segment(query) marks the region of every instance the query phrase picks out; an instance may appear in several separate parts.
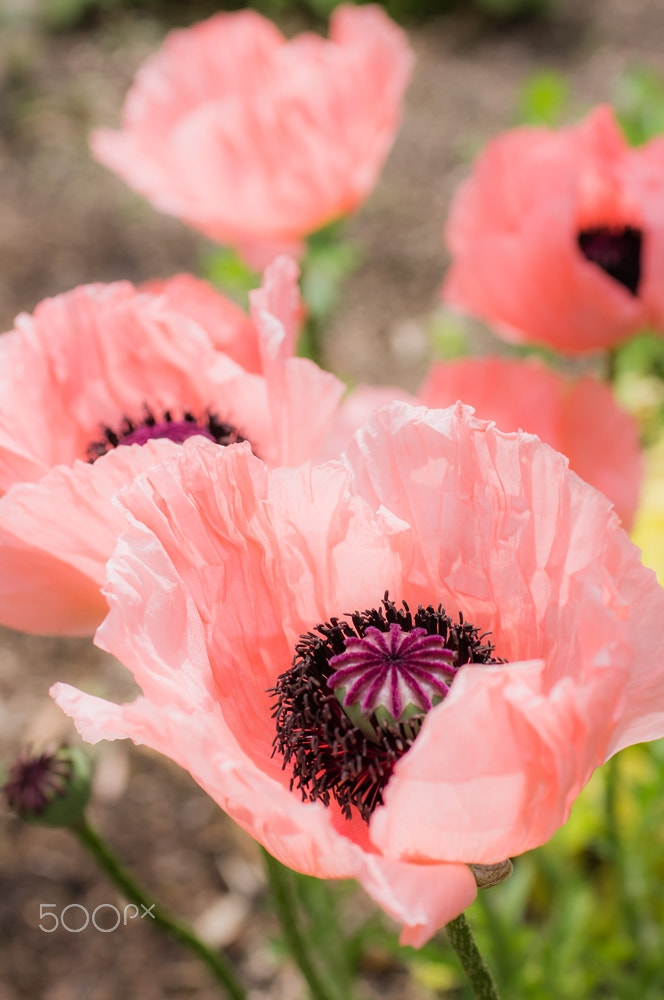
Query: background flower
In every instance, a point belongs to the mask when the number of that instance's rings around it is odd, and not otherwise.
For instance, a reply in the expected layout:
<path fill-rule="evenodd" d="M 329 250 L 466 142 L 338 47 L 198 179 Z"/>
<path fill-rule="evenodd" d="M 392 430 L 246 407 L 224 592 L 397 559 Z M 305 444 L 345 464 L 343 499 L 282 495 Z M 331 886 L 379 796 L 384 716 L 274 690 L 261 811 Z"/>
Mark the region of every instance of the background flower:
<path fill-rule="evenodd" d="M 643 464 L 636 421 L 616 403 L 609 386 L 593 377 L 567 378 L 533 359 L 514 361 L 493 356 L 434 363 L 415 397 L 395 387 L 359 386 L 347 395 L 337 413 L 319 454 L 326 459 L 334 458 L 344 450 L 353 434 L 370 416 L 372 412 L 394 399 L 435 408 L 444 408 L 460 401 L 471 405 L 479 418 L 494 421 L 501 431 L 527 430 L 566 456 L 573 471 L 602 492 L 614 503 L 625 528 L 630 530 L 638 507 Z"/>
<path fill-rule="evenodd" d="M 202 434 L 222 445 L 244 438 L 270 464 L 303 462 L 316 448 L 343 390 L 342 384 L 307 360 L 291 357 L 299 309 L 296 264 L 282 257 L 266 273 L 263 288 L 253 293 L 252 323 L 241 312 L 233 334 L 234 308 L 215 292 L 192 279 L 179 278 L 157 295 L 137 292 L 128 282 L 84 286 L 39 304 L 33 316 L 20 315 L 15 330 L 0 338 L 0 509 L 0 623 L 28 631 L 90 635 L 105 614 L 106 604 L 100 592 L 105 566 L 125 517 L 111 502 L 112 495 L 139 472 L 177 450 L 190 433 Z M 246 372 L 231 356 L 247 354 L 246 337 L 260 373 Z M 228 354 L 215 350 L 215 342 L 226 347 Z M 211 335 L 195 319 L 204 319 Z"/>
<path fill-rule="evenodd" d="M 382 410 L 353 440 L 347 463 L 269 471 L 243 446 L 221 451 L 200 440 L 186 442 L 179 457 L 144 474 L 121 494 L 133 520 L 109 566 L 109 613 L 97 641 L 130 667 L 144 695 L 121 707 L 58 684 L 53 694 L 88 741 L 127 737 L 163 752 L 186 768 L 230 815 L 284 863 L 318 877 L 356 877 L 389 913 L 405 925 L 402 940 L 418 946 L 471 902 L 476 890 L 467 862 L 494 863 L 542 844 L 566 820 L 572 801 L 603 759 L 629 743 L 659 736 L 664 729 L 664 691 L 660 682 L 662 592 L 601 495 L 569 471 L 563 458 L 529 434 L 503 434 L 461 406 L 436 412 L 396 403 Z M 297 641 L 325 621 L 379 605 L 385 590 L 396 603 L 441 605 L 489 635 L 501 663 L 471 662 L 459 668 L 449 695 L 428 713 L 412 746 L 397 762 L 368 823 L 352 810 L 349 818 L 337 802 L 288 790 L 292 770 L 275 757 L 274 685 L 290 667 Z"/>
<path fill-rule="evenodd" d="M 493 323 L 500 333 L 511 341 L 544 343 L 562 351 L 579 352 L 612 346 L 652 322 L 662 327 L 664 314 L 660 275 L 664 251 L 664 143 L 661 138 L 636 149 L 628 149 L 609 106 L 601 106 L 578 125 L 557 131 L 523 126 L 490 141 L 452 203 L 445 236 L 453 261 L 442 290 L 444 301 Z"/>
<path fill-rule="evenodd" d="M 252 266 L 263 267 L 279 250 L 299 254 L 303 237 L 356 208 L 373 189 L 398 127 L 403 96 L 413 61 L 406 35 L 377 7 L 341 6 L 332 13 L 329 42 L 307 33 L 287 42 L 273 24 L 255 12 L 221 13 L 191 28 L 170 33 L 160 51 L 143 65 L 127 98 L 120 132 L 100 128 L 92 136 L 92 153 L 161 210 L 177 216 L 212 239 L 236 248 Z"/>

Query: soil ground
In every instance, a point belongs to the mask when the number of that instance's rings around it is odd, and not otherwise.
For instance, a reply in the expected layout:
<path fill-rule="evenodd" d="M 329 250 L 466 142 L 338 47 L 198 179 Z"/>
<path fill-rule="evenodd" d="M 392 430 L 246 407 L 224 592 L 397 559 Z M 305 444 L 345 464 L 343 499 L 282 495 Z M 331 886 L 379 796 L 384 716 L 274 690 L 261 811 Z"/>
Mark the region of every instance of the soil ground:
<path fill-rule="evenodd" d="M 445 15 L 409 29 L 418 60 L 402 130 L 375 193 L 349 225 L 364 262 L 348 281 L 331 323 L 327 352 L 329 366 L 351 379 L 416 387 L 428 363 L 426 321 L 434 307 L 446 259 L 441 233 L 451 194 L 468 169 L 469 160 L 488 138 L 514 123 L 524 82 L 542 68 L 561 71 L 570 83 L 570 117 L 612 97 L 619 74 L 636 66 L 663 71 L 664 13 L 660 0 L 556 0 L 547 19 L 496 29 L 472 14 Z M 88 281 L 141 280 L 194 268 L 206 244 L 178 222 L 156 213 L 88 156 L 87 135 L 96 124 L 117 125 L 123 96 L 138 65 L 157 45 L 167 26 L 146 15 L 115 12 L 76 32 L 50 35 L 37 25 L 38 0 L 4 0 L 6 25 L 0 39 L 0 329 L 10 329 L 16 312 L 30 310 L 44 297 Z M 270 943 L 277 929 L 267 906 L 257 850 L 181 770 L 154 755 L 111 743 L 96 749 L 98 764 L 93 813 L 96 824 L 158 898 L 201 927 L 211 941 L 226 948 L 255 999 L 292 1000 L 304 994 L 296 972 Z M 39 931 L 39 903 L 93 907 L 118 898 L 69 834 L 25 826 L 5 814 L 0 819 L 0 1000 L 117 1000 L 121 997 L 210 999 L 218 995 L 207 974 L 184 952 L 136 921 L 109 935 L 89 929 L 80 933 Z M 87 642 L 31 637 L 0 633 L 0 760 L 7 760 L 27 743 L 71 736 L 69 725 L 47 697 L 49 684 L 61 679 L 115 699 L 132 696 L 125 670 Z M 398 960 L 380 951 L 368 958 L 364 972 L 368 996 L 426 998 L 434 994 L 407 977 Z M 362 895 L 352 905 L 370 908 Z"/>

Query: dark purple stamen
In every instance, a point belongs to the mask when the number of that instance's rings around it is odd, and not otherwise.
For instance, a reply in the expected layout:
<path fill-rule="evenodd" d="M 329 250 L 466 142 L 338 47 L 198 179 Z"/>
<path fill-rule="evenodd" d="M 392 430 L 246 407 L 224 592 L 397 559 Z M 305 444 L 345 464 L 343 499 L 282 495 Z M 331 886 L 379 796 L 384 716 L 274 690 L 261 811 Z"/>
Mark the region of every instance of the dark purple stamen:
<path fill-rule="evenodd" d="M 641 271 L 642 231 L 631 226 L 619 227 L 598 226 L 586 229 L 578 233 L 577 239 L 578 245 L 585 257 L 630 291 L 635 297 L 638 293 Z"/>
<path fill-rule="evenodd" d="M 211 440 L 215 440 L 206 427 L 202 427 L 192 421 L 183 420 L 168 422 L 169 421 L 156 422 L 152 425 L 141 425 L 123 437 L 121 443 L 125 445 L 138 444 L 142 445 L 149 440 L 160 438 L 166 438 L 176 443 L 182 443 L 189 438 L 198 434 Z"/>
<path fill-rule="evenodd" d="M 137 422 L 125 417 L 117 430 L 105 425 L 100 428 L 100 439 L 89 445 L 87 451 L 88 462 L 93 462 L 107 452 L 121 445 L 144 444 L 149 440 L 165 438 L 179 444 L 196 435 L 201 435 L 222 446 L 241 442 L 245 440 L 232 425 L 219 420 L 217 416 L 208 412 L 201 419 L 197 419 L 191 412 L 184 412 L 181 418 L 177 419 L 167 409 L 159 419 L 146 406 L 143 419 Z"/>
<path fill-rule="evenodd" d="M 344 815 L 350 819 L 355 808 L 365 821 L 383 800 L 383 791 L 399 758 L 405 754 L 416 739 L 427 711 L 446 695 L 457 671 L 468 663 L 497 663 L 491 643 L 460 615 L 456 622 L 439 606 L 420 606 L 413 615 L 405 602 L 399 607 L 385 594 L 381 607 L 346 616 L 349 620 L 332 618 L 299 638 L 291 668 L 280 676 L 273 691 L 276 732 L 273 751 L 283 756 L 283 767 L 291 769 L 291 787 L 300 789 L 303 800 L 339 803 Z"/>

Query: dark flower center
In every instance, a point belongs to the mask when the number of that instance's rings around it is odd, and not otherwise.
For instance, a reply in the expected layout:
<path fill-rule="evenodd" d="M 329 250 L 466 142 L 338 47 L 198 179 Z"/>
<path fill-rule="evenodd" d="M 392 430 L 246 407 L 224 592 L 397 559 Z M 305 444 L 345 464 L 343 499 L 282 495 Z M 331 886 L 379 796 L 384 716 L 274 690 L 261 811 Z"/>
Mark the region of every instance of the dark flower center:
<path fill-rule="evenodd" d="M 56 752 L 44 751 L 39 756 L 21 755 L 10 768 L 8 779 L 2 789 L 9 805 L 21 815 L 39 815 L 56 797 L 64 795 L 72 774 L 73 766 L 70 760 L 65 756 Z"/>
<path fill-rule="evenodd" d="M 245 440 L 232 425 L 222 421 L 214 414 L 207 413 L 199 420 L 190 412 L 184 412 L 180 419 L 174 418 L 170 411 L 165 411 L 159 419 L 146 406 L 143 421 L 135 422 L 125 416 L 118 430 L 102 424 L 100 431 L 100 438 L 89 445 L 86 452 L 88 461 L 92 463 L 109 451 L 121 445 L 144 444 L 149 440 L 160 438 L 166 438 L 177 443 L 182 443 L 192 436 L 201 435 L 222 446 L 241 442 Z"/>
<path fill-rule="evenodd" d="M 629 290 L 632 295 L 637 296 L 640 279 L 642 236 L 641 230 L 630 226 L 618 227 L 599 226 L 586 229 L 578 233 L 577 242 L 581 251 L 588 260 L 597 265 L 609 275 Z"/>
<path fill-rule="evenodd" d="M 273 752 L 283 755 L 283 768 L 291 767 L 291 788 L 298 787 L 304 800 L 330 802 L 333 797 L 349 819 L 355 807 L 365 821 L 383 800 L 382 793 L 398 759 L 406 753 L 417 737 L 426 713 L 446 696 L 458 670 L 466 663 L 500 663 L 493 655 L 494 647 L 460 613 L 456 622 L 439 606 L 419 606 L 414 615 L 404 600 L 400 608 L 385 595 L 381 607 L 346 615 L 344 621 L 334 617 L 299 638 L 291 668 L 279 677 L 274 689 L 276 733 Z"/>

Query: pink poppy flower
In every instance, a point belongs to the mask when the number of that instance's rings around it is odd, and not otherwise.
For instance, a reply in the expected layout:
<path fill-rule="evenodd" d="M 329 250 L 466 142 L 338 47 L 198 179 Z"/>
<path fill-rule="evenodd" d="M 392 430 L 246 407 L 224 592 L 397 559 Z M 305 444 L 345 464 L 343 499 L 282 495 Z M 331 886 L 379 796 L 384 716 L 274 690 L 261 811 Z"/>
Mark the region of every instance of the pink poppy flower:
<path fill-rule="evenodd" d="M 223 445 L 246 439 L 268 464 L 297 464 L 315 453 L 344 386 L 311 362 L 291 357 L 299 308 L 296 264 L 282 257 L 266 273 L 263 287 L 252 294 L 252 321 L 209 287 L 183 276 L 163 284 L 162 295 L 139 293 L 128 282 L 84 286 L 41 303 L 32 316 L 19 316 L 15 330 L 0 337 L 0 624 L 31 632 L 79 635 L 92 634 L 108 610 L 100 590 L 105 578 L 105 565 L 124 521 L 124 513 L 111 502 L 113 495 L 139 472 L 178 450 L 185 439 L 197 434 Z M 259 372 L 246 371 L 233 357 L 251 356 Z M 227 354 L 214 349 L 222 341 Z"/>
<path fill-rule="evenodd" d="M 337 457 L 348 444 L 354 432 L 379 408 L 395 398 L 433 408 L 446 408 L 459 400 L 472 406 L 479 418 L 494 421 L 501 431 L 527 430 L 569 458 L 571 469 L 603 493 L 614 503 L 625 528 L 630 530 L 638 507 L 643 464 L 636 421 L 618 406 L 609 387 L 591 376 L 574 379 L 565 377 L 533 359 L 513 361 L 493 356 L 434 364 L 415 397 L 398 388 L 359 386 L 343 399 L 317 457 L 327 460 Z"/>
<path fill-rule="evenodd" d="M 486 319 L 509 341 L 544 343 L 562 351 L 577 352 L 610 347 L 652 322 L 664 330 L 664 294 L 661 277 L 664 254 L 664 141 L 657 140 L 637 149 L 628 148 L 608 106 L 601 106 L 577 126 L 556 131 L 522 126 L 491 141 L 452 203 L 445 236 L 453 261 L 443 287 L 443 299 L 451 305 Z"/>
<path fill-rule="evenodd" d="M 262 267 L 279 251 L 299 254 L 305 236 L 355 209 L 372 191 L 398 128 L 402 101 L 414 60 L 406 36 L 377 6 L 341 6 L 332 13 L 329 42 L 308 32 L 288 42 L 271 22 L 252 10 L 219 14 L 190 28 L 171 32 L 160 51 L 143 64 L 125 102 L 122 131 L 96 130 L 91 140 L 93 154 L 160 210 L 176 216 L 214 240 L 236 248 L 252 266 Z"/>
<path fill-rule="evenodd" d="M 238 823 L 286 865 L 318 877 L 355 877 L 403 927 L 402 942 L 418 946 L 471 903 L 477 890 L 469 864 L 494 864 L 544 843 L 567 818 L 572 802 L 598 765 L 624 746 L 664 734 L 664 686 L 662 676 L 664 594 L 602 495 L 569 471 L 564 458 L 530 434 L 501 432 L 462 405 L 435 411 L 395 402 L 382 410 L 355 437 L 344 462 L 269 471 L 244 445 L 220 451 L 203 441 L 186 441 L 179 457 L 141 476 L 119 497 L 133 517 L 109 565 L 109 614 L 96 639 L 129 667 L 144 694 L 132 703 L 118 706 L 59 683 L 51 692 L 87 741 L 128 737 L 167 755 L 185 768 Z"/>

